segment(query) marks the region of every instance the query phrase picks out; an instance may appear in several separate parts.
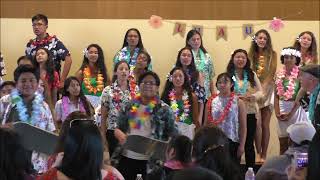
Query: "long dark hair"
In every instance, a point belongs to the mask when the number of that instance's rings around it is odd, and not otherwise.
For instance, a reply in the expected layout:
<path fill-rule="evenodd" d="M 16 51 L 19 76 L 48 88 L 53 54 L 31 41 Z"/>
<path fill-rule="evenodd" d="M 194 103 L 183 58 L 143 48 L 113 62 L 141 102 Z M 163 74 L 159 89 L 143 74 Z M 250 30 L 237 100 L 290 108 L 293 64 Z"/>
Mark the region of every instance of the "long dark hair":
<path fill-rule="evenodd" d="M 58 141 L 56 146 L 55 153 L 59 153 L 64 151 L 64 145 L 66 137 L 69 132 L 70 126 L 70 122 L 75 119 L 88 119 L 89 117 L 86 113 L 79 111 L 75 111 L 71 113 L 70 113 L 63 122 L 61 128 L 59 135 Z"/>
<path fill-rule="evenodd" d="M 107 74 L 107 69 L 105 65 L 105 60 L 103 51 L 101 47 L 97 44 L 90 44 L 86 49 L 88 52 L 91 47 L 95 47 L 98 51 L 98 58 L 96 64 L 97 62 L 97 67 L 99 72 L 102 73 L 104 80 L 103 78 L 104 86 L 105 86 L 109 84 L 110 80 L 109 81 L 109 76 Z M 83 73 L 84 68 L 85 68 L 89 65 L 89 61 L 86 55 L 86 53 L 83 57 L 83 61 L 81 66 L 80 69 Z"/>
<path fill-rule="evenodd" d="M 80 90 L 79 97 L 81 101 L 82 102 L 86 112 L 89 117 L 91 117 L 93 114 L 92 110 L 93 108 L 92 106 L 85 96 L 82 90 L 80 81 L 75 77 L 73 76 L 69 76 L 71 77 L 68 77 L 65 81 L 63 89 L 62 96 L 66 96 L 69 97 L 70 93 L 69 95 L 68 89 L 70 85 L 71 81 L 73 81 L 73 80 L 78 82 L 80 86 Z"/>
<path fill-rule="evenodd" d="M 181 62 L 180 57 L 183 51 L 185 50 L 189 50 L 191 54 L 192 58 L 190 65 L 187 66 L 187 68 L 189 72 L 188 72 L 191 77 L 190 78 L 191 81 L 190 82 L 191 85 L 195 83 L 196 82 L 197 82 L 199 75 L 199 73 L 197 69 L 196 68 L 196 67 L 193 54 L 191 48 L 186 46 L 187 47 L 182 48 L 178 53 L 176 62 L 175 66 L 177 67 L 181 67 L 182 68 L 183 66 Z"/>
<path fill-rule="evenodd" d="M 183 72 L 184 76 L 184 84 L 182 86 L 183 89 L 187 91 L 189 98 L 189 102 L 191 106 L 190 107 L 190 112 L 192 112 L 193 104 L 192 92 L 191 87 L 189 81 L 187 77 L 188 77 L 184 70 L 180 67 L 174 67 L 170 72 L 170 76 L 172 76 L 175 71 L 180 70 Z M 174 86 L 171 79 L 169 77 L 166 81 L 166 83 L 163 92 L 161 96 L 161 100 L 162 100 L 169 105 L 170 105 L 170 101 L 169 96 L 170 91 L 174 88 Z"/>
<path fill-rule="evenodd" d="M 268 31 L 264 29 L 261 29 L 255 33 L 255 39 L 261 33 L 265 34 L 267 38 L 266 44 L 264 48 L 263 47 L 264 52 L 264 56 L 268 59 L 275 53 L 273 49 L 272 44 L 271 37 Z M 252 61 L 252 64 L 253 66 L 258 63 L 259 55 L 259 47 L 256 42 L 256 40 L 253 40 L 251 43 L 250 49 L 248 53 L 248 55 Z M 254 66 L 253 68 L 255 68 Z"/>
<path fill-rule="evenodd" d="M 191 38 L 196 34 L 198 34 L 200 36 L 201 42 L 200 49 L 205 53 L 207 53 L 207 50 L 204 48 L 203 43 L 202 37 L 200 33 L 201 32 L 196 31 L 198 30 L 192 29 L 194 30 L 190 30 L 187 34 L 186 40 L 186 44 L 185 46 L 192 48 L 189 44 L 190 43 L 188 43 Z"/>
<path fill-rule="evenodd" d="M 227 72 L 233 76 L 234 74 L 235 76 L 235 66 L 233 60 L 234 62 L 234 57 L 236 54 L 240 52 L 245 54 L 247 58 L 247 61 L 245 66 L 244 69 L 245 70 L 248 72 L 248 80 L 250 83 L 251 87 L 254 87 L 256 84 L 254 78 L 254 74 L 252 69 L 251 68 L 250 58 L 249 60 L 248 56 L 247 51 L 242 49 L 238 49 L 236 50 L 232 53 L 232 54 L 227 67 Z"/>
<path fill-rule="evenodd" d="M 228 138 L 220 128 L 216 126 L 207 126 L 201 128 L 196 134 L 193 141 L 193 157 L 195 158 L 195 162 L 202 167 L 206 168 L 218 173 L 224 179 L 232 180 L 236 180 L 241 179 L 240 176 L 239 168 L 235 165 L 230 156 L 228 144 Z"/>
<path fill-rule="evenodd" d="M 40 69 L 40 64 L 37 62 L 36 57 L 38 55 L 36 55 L 38 51 L 42 49 L 43 50 L 47 53 L 48 58 L 46 62 L 45 63 L 45 67 L 46 73 L 47 73 L 49 77 L 48 82 L 50 85 L 54 80 L 54 73 L 55 69 L 54 69 L 55 67 L 52 53 L 46 48 L 44 47 L 40 47 L 35 51 L 35 55 L 32 61 L 32 63 L 34 66 L 36 68 L 40 70 L 39 67 Z"/>
<path fill-rule="evenodd" d="M 310 46 L 307 51 L 310 53 L 313 58 L 315 58 L 315 60 L 313 61 L 317 62 L 318 58 L 317 46 L 316 39 L 314 35 L 311 31 L 305 31 L 301 33 L 300 33 L 298 37 L 299 38 L 305 34 L 307 34 L 311 36 L 312 40 L 312 42 Z M 295 40 L 293 47 L 298 50 L 301 51 L 301 45 L 299 41 L 297 40 Z"/>
<path fill-rule="evenodd" d="M 24 176 L 28 174 L 33 174 L 31 159 L 29 154 L 23 146 L 20 138 L 18 134 L 13 131 L 13 130 L 5 128 L 0 128 L 0 179 L 3 180 L 19 180 L 24 179 Z"/>
<path fill-rule="evenodd" d="M 192 142 L 188 137 L 183 135 L 178 135 L 180 136 L 174 136 L 170 141 L 167 148 L 169 151 L 172 147 L 174 149 L 175 155 L 174 159 L 179 161 L 183 163 L 189 163 L 191 162 L 191 158 Z"/>
<path fill-rule="evenodd" d="M 134 28 L 131 28 L 127 30 L 125 35 L 122 47 L 123 48 L 128 46 L 127 38 L 130 31 L 134 31 L 138 34 L 139 38 L 137 46 L 138 47 L 140 51 L 144 49 L 144 46 L 143 46 L 141 34 L 138 29 Z"/>
<path fill-rule="evenodd" d="M 102 180 L 101 173 L 103 158 L 103 149 L 102 140 L 99 129 L 94 123 L 93 120 L 77 120 L 77 122 L 72 122 L 69 132 L 66 136 L 64 146 L 64 156 L 61 165 L 57 169 L 63 173 L 68 177 L 72 179 L 78 180 L 83 179 Z"/>
<path fill-rule="evenodd" d="M 114 67 L 112 81 L 113 84 L 117 79 L 117 77 L 116 73 L 119 66 L 124 63 L 127 65 L 129 70 L 130 70 L 130 66 L 129 66 L 128 62 L 127 62 L 123 60 L 122 60 L 118 62 L 117 62 Z"/>

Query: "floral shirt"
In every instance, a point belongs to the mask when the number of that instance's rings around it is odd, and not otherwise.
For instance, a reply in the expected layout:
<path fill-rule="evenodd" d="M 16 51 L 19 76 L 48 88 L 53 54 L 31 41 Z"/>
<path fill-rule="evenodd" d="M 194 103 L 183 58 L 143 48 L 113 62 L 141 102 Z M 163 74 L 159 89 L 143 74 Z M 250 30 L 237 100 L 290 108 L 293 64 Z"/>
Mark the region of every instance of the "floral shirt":
<path fill-rule="evenodd" d="M 5 74 L 6 76 L 5 62 L 4 64 L 3 56 L 0 51 L 0 77 L 4 76 Z"/>
<path fill-rule="evenodd" d="M 175 122 L 175 118 L 173 112 L 169 106 L 167 104 L 160 100 L 160 104 L 159 102 L 154 108 L 150 118 L 151 126 L 151 138 L 167 141 L 169 138 L 177 133 L 177 130 L 174 123 Z M 121 108 L 118 119 L 118 128 L 124 132 L 126 133 L 130 132 L 129 119 L 129 113 L 133 105 L 132 101 L 128 102 L 125 106 Z"/>
<path fill-rule="evenodd" d="M 129 63 L 130 67 L 135 66 L 136 64 L 137 59 L 139 52 L 140 54 L 141 49 L 138 48 L 138 47 L 134 49 L 134 52 L 132 56 L 130 54 L 130 49 L 127 47 L 125 47 L 123 48 L 117 52 L 113 60 L 114 65 L 118 63 L 119 61 L 124 60 Z M 148 67 L 148 70 L 152 70 L 152 67 L 151 62 Z"/>
<path fill-rule="evenodd" d="M 47 131 L 51 131 L 51 132 L 55 130 L 55 126 L 53 122 L 53 118 L 49 107 L 47 103 L 43 101 L 43 103 L 38 105 L 42 106 L 40 114 L 41 118 L 38 119 L 40 120 L 31 125 L 38 127 Z M 32 154 L 31 160 L 35 170 L 40 173 L 46 172 L 47 168 L 47 158 L 49 157 L 45 154 L 33 151 Z M 8 106 L 4 116 L 4 119 L 2 123 L 3 124 L 20 121 L 19 119 L 19 115 L 17 111 L 16 105 L 12 103 L 11 102 Z M 32 111 L 32 102 L 27 104 L 26 103 L 26 107 L 29 113 Z"/>
<path fill-rule="evenodd" d="M 197 54 L 192 50 L 195 59 L 195 63 L 197 70 L 201 73 L 203 73 L 205 77 L 204 86 L 206 95 L 206 99 L 208 99 L 211 95 L 210 85 L 212 80 L 215 75 L 215 72 L 212 59 L 210 55 L 207 53 L 203 53 L 203 52 L 200 48 Z"/>
<path fill-rule="evenodd" d="M 68 56 L 70 55 L 69 51 L 59 39 L 55 36 L 50 36 L 48 33 L 47 36 L 45 39 L 41 40 L 37 40 L 36 38 L 32 39 L 27 43 L 25 53 L 28 58 L 32 60 L 35 55 L 36 49 L 39 47 L 44 47 L 48 49 L 52 53 L 54 62 L 55 62 L 55 70 L 59 72 L 60 72 L 61 66 L 61 61 L 64 61 L 66 56 Z"/>
<path fill-rule="evenodd" d="M 117 126 L 117 118 L 118 118 L 121 107 L 128 103 L 131 99 L 130 93 L 130 89 L 123 91 L 118 87 L 118 84 L 116 80 L 111 86 L 108 86 L 103 90 L 101 98 L 101 105 L 105 107 L 107 109 L 108 113 L 107 121 L 108 123 L 108 129 L 115 129 Z"/>

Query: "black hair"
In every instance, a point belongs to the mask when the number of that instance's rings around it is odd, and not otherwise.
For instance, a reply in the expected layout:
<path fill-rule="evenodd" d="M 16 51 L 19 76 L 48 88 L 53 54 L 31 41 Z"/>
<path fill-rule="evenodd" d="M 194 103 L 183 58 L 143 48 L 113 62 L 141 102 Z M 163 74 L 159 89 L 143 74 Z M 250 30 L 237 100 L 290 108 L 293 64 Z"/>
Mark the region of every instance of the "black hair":
<path fill-rule="evenodd" d="M 145 50 L 141 50 L 138 55 L 137 58 L 138 58 L 140 54 L 144 54 L 147 58 L 147 66 L 145 68 L 146 71 L 148 71 L 148 68 L 151 62 L 151 58 L 150 54 L 146 51 Z"/>
<path fill-rule="evenodd" d="M 216 126 L 207 126 L 199 129 L 194 138 L 193 143 L 193 157 L 195 158 L 195 162 L 202 167 L 206 168 L 218 173 L 223 179 L 236 180 L 240 179 L 240 173 L 239 168 L 235 165 L 230 156 L 229 149 L 228 138 L 220 128 Z"/>
<path fill-rule="evenodd" d="M 123 48 L 128 46 L 127 38 L 130 31 L 134 31 L 138 34 L 138 38 L 139 38 L 137 46 L 139 49 L 139 51 L 143 50 L 144 48 L 142 41 L 142 38 L 140 33 L 138 29 L 134 28 L 131 28 L 127 30 L 125 35 L 122 47 Z"/>
<path fill-rule="evenodd" d="M 144 73 L 139 77 L 138 82 L 138 86 L 140 86 L 140 85 L 146 76 L 151 76 L 155 79 L 156 83 L 156 86 L 160 86 L 160 81 L 159 77 L 155 72 L 151 71 L 148 71 Z"/>
<path fill-rule="evenodd" d="M 48 20 L 47 16 L 46 16 L 42 14 L 36 14 L 36 15 L 32 17 L 32 22 L 36 20 L 43 20 L 47 26 L 48 24 Z"/>
<path fill-rule="evenodd" d="M 172 180 L 223 180 L 217 173 L 208 169 L 200 167 L 191 167 L 193 168 L 188 168 L 180 170 L 174 173 Z"/>
<path fill-rule="evenodd" d="M 230 90 L 231 90 L 232 93 L 234 90 L 234 80 L 233 82 L 232 77 L 230 73 L 225 72 L 220 74 L 217 76 L 216 85 L 217 88 L 218 86 L 218 81 L 223 78 L 224 79 L 229 79 L 231 83 L 231 85 L 232 85 Z"/>
<path fill-rule="evenodd" d="M 301 57 L 299 57 L 295 56 L 296 60 L 295 66 L 296 64 L 298 67 L 299 63 L 300 65 Z M 301 51 L 297 50 L 293 47 L 286 47 L 281 50 L 287 49 L 290 49 L 295 50 L 299 52 Z M 284 55 L 282 55 L 280 56 L 281 64 L 284 64 Z M 290 55 L 293 56 L 295 55 Z"/>
<path fill-rule="evenodd" d="M 107 74 L 107 69 L 105 65 L 105 60 L 103 51 L 101 47 L 97 44 L 90 44 L 86 49 L 88 52 L 91 47 L 95 47 L 98 51 L 98 58 L 96 64 L 97 62 L 97 67 L 99 72 L 102 73 L 103 77 L 104 86 L 108 85 L 110 81 L 109 80 L 109 76 Z M 83 57 L 83 61 L 81 66 L 80 69 L 83 73 L 84 67 L 85 69 L 88 65 L 89 63 L 88 57 L 87 59 L 86 53 Z"/>
<path fill-rule="evenodd" d="M 174 159 L 179 161 L 183 163 L 190 163 L 191 161 L 192 142 L 188 137 L 183 135 L 182 135 L 178 135 L 180 136 L 173 136 L 169 142 L 167 150 L 169 150 L 172 148 L 173 148 L 175 152 L 175 156 Z"/>
<path fill-rule="evenodd" d="M 247 61 L 245 66 L 244 69 L 245 70 L 248 72 L 248 80 L 250 83 L 251 87 L 254 87 L 256 84 L 254 78 L 254 73 L 252 69 L 251 68 L 251 62 L 249 58 L 246 50 L 242 49 L 236 49 L 232 54 L 228 64 L 227 67 L 227 71 L 231 76 L 235 75 L 235 66 L 233 60 L 234 62 L 234 56 L 238 53 L 240 52 L 245 54 L 247 58 Z"/>
<path fill-rule="evenodd" d="M 25 56 L 20 56 L 17 60 L 17 65 L 19 65 L 20 61 L 24 59 L 25 60 L 29 60 L 31 63 L 32 65 L 32 60 L 28 58 L 28 56 L 23 55 Z"/>
<path fill-rule="evenodd" d="M 4 87 L 9 85 L 10 86 L 16 87 L 15 86 L 15 82 L 13 81 L 5 81 L 0 85 L 0 89 L 1 91 Z"/>
<path fill-rule="evenodd" d="M 199 76 L 199 72 L 196 68 L 194 57 L 192 51 L 192 49 L 191 48 L 186 46 L 186 47 L 183 48 L 179 50 L 177 57 L 176 63 L 175 66 L 178 67 L 183 67 L 182 62 L 181 64 L 180 57 L 181 55 L 184 50 L 189 50 L 191 54 L 192 58 L 190 65 L 187 66 L 188 72 L 186 72 L 189 77 L 190 75 L 190 85 L 195 84 L 193 83 L 197 82 Z"/>
<path fill-rule="evenodd" d="M 182 71 L 182 72 L 184 76 L 184 82 L 182 86 L 183 89 L 187 91 L 189 98 L 189 102 L 191 106 L 188 108 L 190 108 L 190 112 L 193 113 L 192 111 L 193 107 L 192 94 L 192 90 L 189 81 L 187 77 L 188 77 L 184 70 L 183 71 L 182 67 L 175 67 L 169 72 L 170 76 L 172 76 L 174 72 L 178 70 Z M 169 77 L 166 81 L 166 83 L 163 91 L 161 96 L 161 100 L 165 102 L 166 104 L 170 105 L 170 101 L 169 96 L 171 90 L 174 89 L 174 86 L 172 81 Z"/>
<path fill-rule="evenodd" d="M 0 128 L 0 179 L 5 180 L 19 180 L 24 179 L 25 175 L 30 175 L 34 173 L 32 166 L 30 155 L 26 149 L 23 146 L 19 135 L 11 129 L 4 128 Z"/>
<path fill-rule="evenodd" d="M 49 77 L 48 82 L 50 84 L 54 81 L 55 75 L 54 77 L 55 68 L 54 64 L 53 55 L 47 48 L 43 47 L 36 48 L 35 55 L 33 56 L 32 63 L 36 69 L 37 68 L 40 72 L 40 65 L 37 61 L 37 52 L 40 50 L 44 50 L 47 54 L 48 58 L 45 63 L 45 69 L 48 76 Z"/>
<path fill-rule="evenodd" d="M 14 74 L 14 81 L 17 82 L 22 73 L 30 73 L 34 74 L 35 78 L 36 78 L 37 82 L 39 82 L 40 74 L 39 70 L 35 68 L 31 65 L 22 65 L 20 66 L 19 66 L 15 69 Z"/>
<path fill-rule="evenodd" d="M 75 111 L 71 113 L 70 113 L 63 122 L 60 130 L 58 139 L 57 144 L 55 149 L 55 153 L 59 153 L 64 151 L 64 144 L 66 137 L 69 132 L 70 126 L 70 122 L 75 119 L 88 119 L 89 117 L 86 113 L 79 111 Z"/>
<path fill-rule="evenodd" d="M 200 49 L 204 52 L 202 53 L 207 53 L 207 50 L 204 48 L 203 43 L 202 37 L 199 31 L 198 31 L 194 29 L 190 30 L 187 34 L 186 41 L 186 45 L 184 45 L 188 47 L 192 48 L 191 47 L 188 42 L 189 42 L 190 39 L 196 34 L 198 34 L 200 36 L 201 42 Z"/>
<path fill-rule="evenodd" d="M 91 104 L 87 99 L 84 94 L 82 90 L 80 81 L 75 77 L 73 76 L 69 76 L 71 77 L 68 77 L 65 81 L 63 89 L 62 96 L 66 96 L 69 97 L 70 93 L 69 95 L 68 89 L 70 85 L 73 80 L 78 82 L 80 87 L 80 90 L 79 97 L 81 101 L 82 102 L 86 112 L 89 117 L 93 116 L 93 111 L 92 113 L 93 109 L 92 111 L 93 108 Z"/>
<path fill-rule="evenodd" d="M 115 64 L 113 71 L 112 83 L 113 83 L 117 80 L 117 76 L 116 73 L 119 66 L 123 63 L 124 63 L 128 66 L 128 70 L 130 70 L 130 66 L 129 66 L 128 62 L 127 62 L 123 60 L 119 61 Z"/>
<path fill-rule="evenodd" d="M 77 122 L 73 122 L 66 136 L 64 146 L 64 154 L 61 165 L 57 169 L 68 177 L 72 179 L 83 179 L 102 180 L 101 173 L 103 158 L 103 149 L 102 138 L 98 127 L 95 125 L 93 120 L 78 120 Z"/>

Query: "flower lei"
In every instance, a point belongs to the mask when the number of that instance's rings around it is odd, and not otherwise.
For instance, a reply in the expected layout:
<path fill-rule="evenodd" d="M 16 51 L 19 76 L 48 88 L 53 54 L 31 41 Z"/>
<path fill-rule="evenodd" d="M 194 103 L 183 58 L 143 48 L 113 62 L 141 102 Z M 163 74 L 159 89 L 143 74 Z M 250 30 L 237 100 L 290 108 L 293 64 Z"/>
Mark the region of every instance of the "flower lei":
<path fill-rule="evenodd" d="M 40 122 L 41 118 L 41 113 L 42 107 L 41 103 L 43 102 L 43 97 L 40 93 L 36 92 L 35 91 L 35 96 L 33 101 L 32 102 L 32 107 L 31 118 L 28 114 L 28 111 L 23 101 L 23 99 L 18 91 L 19 90 L 14 89 L 11 93 L 11 99 L 12 103 L 16 105 L 16 108 L 18 112 L 19 118 L 20 121 L 25 122 L 32 125 L 35 125 L 36 122 Z"/>
<path fill-rule="evenodd" d="M 227 104 L 224 108 L 222 114 L 218 119 L 214 119 L 211 112 L 212 106 L 212 101 L 219 95 L 217 94 L 213 94 L 208 101 L 208 123 L 212 124 L 217 125 L 221 123 L 225 120 L 225 118 L 229 113 L 235 96 L 234 92 L 232 92 L 229 100 L 227 103 Z"/>
<path fill-rule="evenodd" d="M 183 101 L 183 111 L 179 117 L 179 110 L 176 97 L 176 93 L 175 89 L 172 89 L 169 94 L 170 106 L 174 113 L 176 121 L 179 122 L 184 122 L 189 116 L 190 108 L 191 106 L 189 100 L 187 91 L 183 91 L 182 99 Z"/>
<path fill-rule="evenodd" d="M 121 91 L 122 92 L 118 85 L 117 81 L 116 81 L 111 85 L 112 95 L 112 101 L 114 102 L 115 108 L 119 111 L 120 111 L 121 105 L 121 103 L 123 99 L 122 95 Z M 131 89 L 131 87 L 129 84 L 129 91 L 132 99 L 133 98 L 135 97 L 135 86 L 133 87 L 134 89 Z"/>
<path fill-rule="evenodd" d="M 316 104 L 317 97 L 319 93 L 320 89 L 320 85 L 319 83 L 312 93 L 310 97 L 310 102 L 308 110 L 309 114 L 309 120 L 314 121 L 315 116 L 314 113 L 315 108 Z"/>
<path fill-rule="evenodd" d="M 95 87 L 94 88 L 91 84 L 90 77 L 91 79 L 91 72 L 89 67 L 85 67 L 87 68 L 84 68 L 83 73 L 84 76 L 83 81 L 85 85 L 85 88 L 89 91 L 87 92 L 97 94 L 97 92 L 102 92 L 103 88 L 104 88 L 104 84 L 103 79 L 104 81 L 103 75 L 99 72 L 96 78 L 97 86 Z"/>
<path fill-rule="evenodd" d="M 258 61 L 256 67 L 256 72 L 258 77 L 259 77 L 263 74 L 264 70 L 265 63 L 264 60 L 264 56 L 259 56 Z"/>
<path fill-rule="evenodd" d="M 291 99 L 294 93 L 295 85 L 295 81 L 297 78 L 299 73 L 299 69 L 298 66 L 296 66 L 291 70 L 290 75 L 288 78 L 289 81 L 288 86 L 286 92 L 284 89 L 283 82 L 286 76 L 286 71 L 285 67 L 277 74 L 277 78 L 275 82 L 275 83 L 277 87 L 277 93 L 279 96 L 284 98 L 284 100 L 288 100 Z"/>
<path fill-rule="evenodd" d="M 71 112 L 69 110 L 69 105 L 68 100 L 70 99 L 66 96 L 63 96 L 62 99 L 62 104 L 63 112 L 65 115 L 66 118 Z M 84 106 L 83 107 L 83 103 L 84 102 L 80 101 L 79 106 L 79 110 L 82 112 L 86 112 Z"/>
<path fill-rule="evenodd" d="M 197 66 L 198 67 L 200 72 L 204 72 L 205 66 L 205 56 L 204 52 L 200 49 L 199 48 L 198 52 L 200 56 L 200 61 L 196 60 L 195 62 Z M 192 49 L 193 56 L 196 57 L 196 55 Z"/>
<path fill-rule="evenodd" d="M 142 117 L 137 118 L 137 111 L 141 103 L 141 96 L 142 95 L 138 94 L 132 100 L 133 104 L 129 112 L 128 116 L 129 122 L 129 126 L 132 128 L 137 129 L 141 129 L 145 122 L 152 113 L 154 108 L 159 101 L 159 99 L 158 97 L 154 97 L 149 103 L 144 110 Z"/>
<path fill-rule="evenodd" d="M 131 58 L 130 54 L 130 50 L 129 47 L 123 47 L 125 48 L 121 49 L 121 51 L 119 55 L 119 60 L 125 60 L 129 63 L 130 67 L 133 66 L 135 66 L 138 54 L 139 54 L 140 49 L 138 47 L 134 49 L 134 52 Z"/>
<path fill-rule="evenodd" d="M 247 92 L 248 82 L 248 73 L 245 69 L 243 72 L 244 79 L 243 80 L 243 84 L 241 88 L 240 89 L 239 84 L 238 82 L 239 78 L 236 72 L 233 73 L 235 74 L 232 78 L 234 82 L 234 86 L 235 92 L 242 95 L 246 93 Z"/>
<path fill-rule="evenodd" d="M 53 39 L 57 37 L 55 35 L 51 36 L 50 36 L 48 33 L 46 38 L 41 40 L 37 40 L 36 38 L 31 40 L 30 40 L 32 45 L 36 46 L 37 47 L 42 45 L 47 44 L 50 42 L 51 42 L 52 38 Z"/>

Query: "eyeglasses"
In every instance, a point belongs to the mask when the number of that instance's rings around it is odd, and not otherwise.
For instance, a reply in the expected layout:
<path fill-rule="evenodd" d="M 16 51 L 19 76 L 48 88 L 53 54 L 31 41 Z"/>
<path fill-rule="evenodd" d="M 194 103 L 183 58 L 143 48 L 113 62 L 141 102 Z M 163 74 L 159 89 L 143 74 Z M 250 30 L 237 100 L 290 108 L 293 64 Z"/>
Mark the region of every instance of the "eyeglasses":
<path fill-rule="evenodd" d="M 97 125 L 97 122 L 95 120 L 89 119 L 73 119 L 72 121 L 71 119 L 69 126 L 70 128 L 76 125 L 83 124 L 92 124 Z"/>

